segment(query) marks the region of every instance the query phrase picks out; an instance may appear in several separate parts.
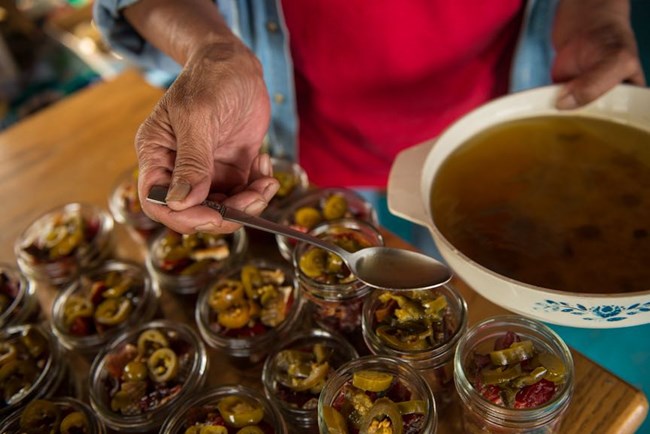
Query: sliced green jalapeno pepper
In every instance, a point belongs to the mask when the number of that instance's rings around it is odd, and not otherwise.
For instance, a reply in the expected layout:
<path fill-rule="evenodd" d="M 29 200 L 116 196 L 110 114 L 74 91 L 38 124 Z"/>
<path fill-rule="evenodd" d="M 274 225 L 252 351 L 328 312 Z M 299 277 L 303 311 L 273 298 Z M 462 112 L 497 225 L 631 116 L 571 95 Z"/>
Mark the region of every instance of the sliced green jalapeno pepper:
<path fill-rule="evenodd" d="M 263 430 L 257 426 L 246 426 L 248 427 L 244 427 L 239 430 L 238 430 L 236 434 L 264 434 Z"/>
<path fill-rule="evenodd" d="M 72 434 L 89 433 L 90 430 L 87 418 L 82 412 L 76 411 L 67 415 L 62 421 L 60 427 L 60 434 Z"/>
<path fill-rule="evenodd" d="M 229 396 L 221 400 L 217 405 L 217 407 L 221 415 L 224 419 L 227 425 L 237 428 L 241 428 L 250 425 L 256 425 L 264 418 L 264 410 L 262 406 L 255 402 L 243 397 L 235 396 Z"/>
<path fill-rule="evenodd" d="M 95 319 L 98 323 L 111 326 L 119 324 L 127 321 L 132 310 L 133 306 L 130 300 L 126 298 L 108 298 L 99 304 L 95 312 Z"/>
<path fill-rule="evenodd" d="M 339 411 L 334 408 L 330 406 L 324 406 L 322 409 L 322 417 L 325 424 L 327 428 L 328 434 L 348 434 L 348 430 L 347 425 L 344 418 Z"/>
<path fill-rule="evenodd" d="M 326 199 L 324 204 L 322 208 L 322 214 L 326 220 L 333 220 L 343 218 L 346 214 L 348 210 L 348 206 L 347 199 L 343 195 L 337 194 L 333 194 Z"/>
<path fill-rule="evenodd" d="M 231 305 L 244 299 L 244 289 L 243 284 L 239 281 L 231 279 L 220 281 L 215 287 L 212 288 L 208 301 L 209 306 L 215 311 L 220 312 L 228 309 Z"/>
<path fill-rule="evenodd" d="M 92 317 L 94 313 L 94 306 L 90 300 L 84 297 L 77 295 L 72 295 L 65 301 L 63 312 L 64 322 L 67 324 L 72 324 L 74 320 L 80 317 Z"/>
<path fill-rule="evenodd" d="M 384 429 L 387 433 L 389 428 L 392 434 L 402 434 L 404 425 L 400 411 L 396 404 L 388 398 L 383 397 L 376 400 L 371 408 L 362 419 L 359 434 L 371 434 L 379 432 L 380 429 Z"/>
<path fill-rule="evenodd" d="M 148 356 L 156 350 L 160 348 L 164 348 L 169 347 L 169 343 L 167 339 L 163 333 L 158 330 L 154 329 L 150 329 L 144 331 L 139 335 L 137 343 L 138 354 Z"/>
<path fill-rule="evenodd" d="M 381 392 L 388 389 L 393 382 L 394 376 L 388 373 L 378 371 L 366 370 L 362 370 L 353 373 L 352 383 L 355 388 L 370 392 Z"/>
<path fill-rule="evenodd" d="M 61 418 L 60 410 L 54 403 L 44 400 L 35 400 L 30 403 L 23 411 L 20 417 L 20 429 L 29 434 L 57 434 Z"/>
<path fill-rule="evenodd" d="M 161 383 L 169 381 L 176 377 L 179 369 L 179 364 L 177 356 L 171 348 L 162 348 L 155 351 L 147 360 L 147 366 L 152 380 L 158 383 Z"/>
<path fill-rule="evenodd" d="M 534 356 L 534 346 L 532 341 L 526 340 L 527 341 L 516 342 L 509 346 L 511 347 L 501 350 L 496 350 L 489 353 L 491 360 L 493 364 L 502 366 L 520 362 L 530 359 Z"/>

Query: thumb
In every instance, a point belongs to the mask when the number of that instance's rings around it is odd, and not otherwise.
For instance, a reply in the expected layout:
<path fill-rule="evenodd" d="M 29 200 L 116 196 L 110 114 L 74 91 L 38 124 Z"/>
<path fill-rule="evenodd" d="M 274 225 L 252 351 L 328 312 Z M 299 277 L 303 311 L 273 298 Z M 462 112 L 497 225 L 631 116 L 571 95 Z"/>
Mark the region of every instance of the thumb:
<path fill-rule="evenodd" d="M 194 134 L 178 134 L 177 139 L 177 148 L 170 186 L 166 199 L 169 207 L 177 212 L 199 204 L 208 196 L 211 185 L 211 176 L 213 165 L 211 145 L 206 138 L 201 138 Z"/>

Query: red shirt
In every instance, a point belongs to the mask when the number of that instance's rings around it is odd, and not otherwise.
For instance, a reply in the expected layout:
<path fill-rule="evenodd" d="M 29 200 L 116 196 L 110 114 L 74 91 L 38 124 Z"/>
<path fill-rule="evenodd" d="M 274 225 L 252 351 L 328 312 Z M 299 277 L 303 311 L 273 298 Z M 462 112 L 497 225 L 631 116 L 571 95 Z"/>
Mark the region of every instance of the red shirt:
<path fill-rule="evenodd" d="M 488 100 L 506 92 L 510 60 L 521 22 L 522 0 L 282 0 L 294 66 L 299 122 L 299 160 L 314 184 L 321 186 L 385 187 L 392 162 L 399 151 L 436 136 L 455 119 Z"/>

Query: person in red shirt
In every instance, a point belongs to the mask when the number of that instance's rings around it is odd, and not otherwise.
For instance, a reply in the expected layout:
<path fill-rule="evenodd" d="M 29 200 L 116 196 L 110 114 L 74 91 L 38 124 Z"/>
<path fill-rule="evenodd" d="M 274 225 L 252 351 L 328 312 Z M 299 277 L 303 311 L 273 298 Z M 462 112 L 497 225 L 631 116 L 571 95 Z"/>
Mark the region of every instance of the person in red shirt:
<path fill-rule="evenodd" d="M 282 0 L 293 62 L 299 122 L 300 161 L 315 184 L 384 188 L 392 161 L 400 150 L 435 136 L 460 115 L 507 91 L 507 73 L 522 19 L 523 0 L 502 0 L 498 2 L 433 0 L 353 2 L 346 0 L 309 1 Z M 127 21 L 147 40 L 181 64 L 184 69 L 140 129 L 136 139 L 140 170 L 139 197 L 144 198 L 153 185 L 170 185 L 167 208 L 143 202 L 143 209 L 154 219 L 179 232 L 230 232 L 239 227 L 200 205 L 207 195 L 252 215 L 260 214 L 279 187 L 272 177 L 269 156 L 258 152 L 271 117 L 269 99 L 259 61 L 226 25 L 215 5 L 205 0 L 140 0 L 122 11 Z M 552 76 L 566 84 L 557 108 L 571 109 L 595 99 L 616 84 L 625 81 L 641 85 L 645 84 L 629 20 L 629 0 L 560 0 L 553 32 L 556 55 Z"/>

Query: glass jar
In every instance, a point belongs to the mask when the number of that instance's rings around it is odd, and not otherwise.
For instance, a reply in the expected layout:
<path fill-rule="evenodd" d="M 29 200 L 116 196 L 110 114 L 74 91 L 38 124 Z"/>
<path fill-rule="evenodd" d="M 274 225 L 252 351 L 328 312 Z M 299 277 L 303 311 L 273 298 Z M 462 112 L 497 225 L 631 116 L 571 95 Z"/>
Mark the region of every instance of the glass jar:
<path fill-rule="evenodd" d="M 437 411 L 434 397 L 429 387 L 421 375 L 405 362 L 389 356 L 366 356 L 347 363 L 338 369 L 334 375 L 327 381 L 320 396 L 318 406 L 318 423 L 321 434 L 333 434 L 343 432 L 351 432 L 361 426 L 360 431 L 371 432 L 373 427 L 389 425 L 396 430 L 399 424 L 403 427 L 402 431 L 414 434 L 435 434 L 437 427 Z"/>
<path fill-rule="evenodd" d="M 205 347 L 196 332 L 186 325 L 164 320 L 159 320 L 143 324 L 133 329 L 129 329 L 109 343 L 107 347 L 95 357 L 90 370 L 90 403 L 97 414 L 110 429 L 122 432 L 157 432 L 166 417 L 194 393 L 201 389 L 205 381 L 208 367 L 208 359 Z"/>
<path fill-rule="evenodd" d="M 167 418 L 160 432 L 166 434 L 184 434 L 194 427 L 199 428 L 194 432 L 199 433 L 200 428 L 206 425 L 210 426 L 219 425 L 231 428 L 228 432 L 234 432 L 247 426 L 252 426 L 248 432 L 254 433 L 258 432 L 280 434 L 286 434 L 288 431 L 285 423 L 277 408 L 257 390 L 241 385 L 224 385 L 196 394 Z M 254 430 L 255 425 L 260 430 Z M 247 413 L 242 415 L 242 410 Z"/>
<path fill-rule="evenodd" d="M 81 272 L 95 267 L 111 254 L 112 244 L 113 219 L 107 212 L 93 205 L 76 203 L 72 203 L 48 212 L 40 217 L 27 227 L 17 240 L 14 249 L 20 269 L 29 277 L 56 285 L 66 284 L 75 279 Z"/>
<path fill-rule="evenodd" d="M 378 226 L 378 220 L 376 212 L 370 203 L 354 191 L 343 188 L 315 189 L 295 199 L 293 204 L 284 209 L 279 218 L 278 222 L 304 232 L 308 232 L 321 223 L 330 222 L 341 219 L 352 219 L 365 221 L 374 226 Z M 281 254 L 287 261 L 291 261 L 296 241 L 276 234 L 276 241 Z"/>
<path fill-rule="evenodd" d="M 297 433 L 318 433 L 317 411 L 318 399 L 325 381 L 341 366 L 350 361 L 358 358 L 358 353 L 351 344 L 341 336 L 324 330 L 314 329 L 296 335 L 268 356 L 265 362 L 262 374 L 262 381 L 267 398 L 272 401 L 278 406 L 289 426 L 294 427 Z"/>
<path fill-rule="evenodd" d="M 299 197 L 307 191 L 309 187 L 309 182 L 307 174 L 299 164 L 285 159 L 275 158 L 271 158 L 273 172 L 273 176 L 280 182 L 280 187 L 278 191 L 269 203 L 262 216 L 273 221 L 278 221 L 284 209 L 286 208 Z"/>
<path fill-rule="evenodd" d="M 40 326 L 28 324 L 8 328 L 0 331 L 0 420 L 4 417 L 35 399 L 46 398 L 57 392 L 67 378 L 67 373 L 57 345 L 52 335 Z"/>
<path fill-rule="evenodd" d="M 60 397 L 52 399 L 31 401 L 23 410 L 18 410 L 8 417 L 5 422 L 0 424 L 0 433 L 25 433 L 46 432 L 67 433 L 104 434 L 106 430 L 103 424 L 96 416 L 88 405 L 74 398 L 68 397 Z"/>
<path fill-rule="evenodd" d="M 496 433 L 503 434 L 526 433 L 544 434 L 560 432 L 561 419 L 569 403 L 574 387 L 574 368 L 570 350 L 556 333 L 540 322 L 515 315 L 507 315 L 489 318 L 471 327 L 459 342 L 455 358 L 455 384 L 463 406 L 465 431 L 469 433 Z"/>
<path fill-rule="evenodd" d="M 119 176 L 115 185 L 111 192 L 108 202 L 109 208 L 115 221 L 126 226 L 136 239 L 145 243 L 151 240 L 164 226 L 148 217 L 141 208 L 138 192 L 138 167 L 134 166 L 125 171 Z"/>
<path fill-rule="evenodd" d="M 311 319 L 321 328 L 341 334 L 351 341 L 360 353 L 367 353 L 361 334 L 361 324 L 362 308 L 365 297 L 371 292 L 371 288 L 354 277 L 338 256 L 301 241 L 295 247 L 293 262 Z M 334 242 L 349 251 L 371 246 L 382 246 L 384 242 L 383 237 L 375 227 L 365 221 L 350 219 L 344 219 L 320 224 L 310 231 L 310 234 Z M 323 267 L 313 266 L 323 262 Z"/>
<path fill-rule="evenodd" d="M 152 319 L 158 309 L 159 290 L 153 286 L 150 277 L 144 268 L 134 263 L 123 261 L 108 261 L 95 270 L 83 274 L 56 297 L 52 309 L 52 329 L 62 346 L 69 350 L 76 351 L 84 355 L 93 355 L 111 339 L 124 330 Z"/>
<path fill-rule="evenodd" d="M 301 295 L 292 269 L 283 263 L 259 259 L 251 259 L 242 266 L 232 270 L 226 275 L 204 288 L 199 295 L 195 310 L 195 319 L 202 337 L 211 346 L 238 360 L 237 366 L 255 365 L 262 361 L 273 347 L 290 335 L 302 318 L 302 306 Z"/>
<path fill-rule="evenodd" d="M 179 294 L 196 294 L 213 280 L 241 263 L 248 246 L 248 238 L 244 227 L 231 234 L 219 235 L 200 233 L 182 235 L 168 229 L 163 231 L 157 235 L 150 245 L 146 265 L 155 283 L 160 289 Z"/>
<path fill-rule="evenodd" d="M 443 408 L 451 402 L 455 394 L 453 370 L 453 362 L 457 343 L 467 328 L 467 305 L 463 298 L 450 284 L 435 289 L 398 292 L 375 290 L 364 301 L 362 324 L 365 343 L 373 354 L 394 356 L 407 362 L 423 376 L 433 391 L 439 409 Z"/>
<path fill-rule="evenodd" d="M 14 267 L 8 264 L 0 263 L 0 328 L 3 328 L 30 322 L 36 319 L 40 311 L 40 306 L 38 300 L 35 295 L 35 285 Z"/>

